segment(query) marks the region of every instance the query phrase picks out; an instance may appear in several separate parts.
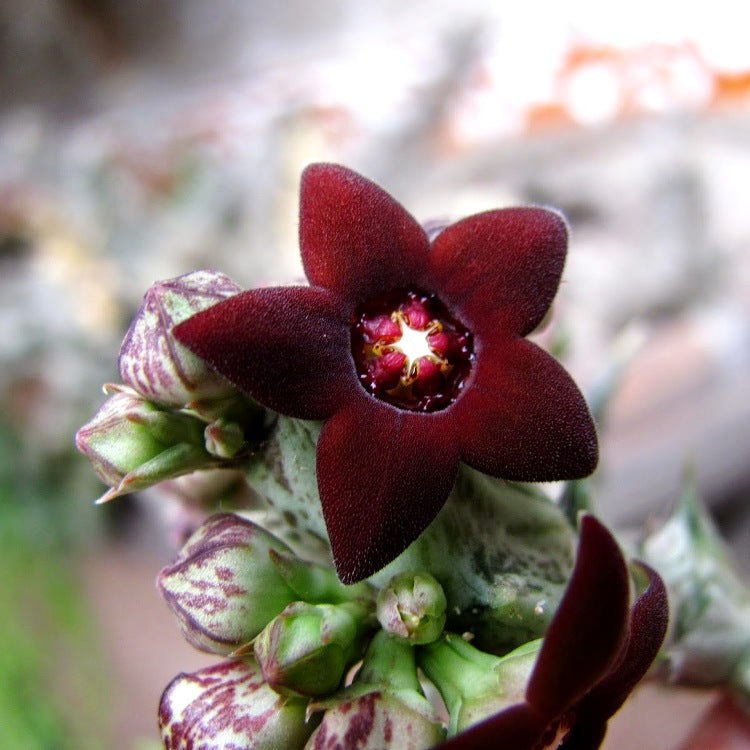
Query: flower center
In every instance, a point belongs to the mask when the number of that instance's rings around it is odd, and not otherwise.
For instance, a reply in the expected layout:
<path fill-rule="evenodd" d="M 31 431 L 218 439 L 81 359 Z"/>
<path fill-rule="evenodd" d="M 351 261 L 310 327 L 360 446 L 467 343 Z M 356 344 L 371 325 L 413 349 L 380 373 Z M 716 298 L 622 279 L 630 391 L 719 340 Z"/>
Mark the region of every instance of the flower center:
<path fill-rule="evenodd" d="M 360 381 L 365 389 L 376 397 L 403 409 L 428 412 L 444 409 L 456 400 L 470 371 L 473 358 L 472 338 L 470 332 L 451 316 L 436 296 L 409 290 L 395 292 L 368 302 L 359 309 L 352 323 L 352 352 Z"/>

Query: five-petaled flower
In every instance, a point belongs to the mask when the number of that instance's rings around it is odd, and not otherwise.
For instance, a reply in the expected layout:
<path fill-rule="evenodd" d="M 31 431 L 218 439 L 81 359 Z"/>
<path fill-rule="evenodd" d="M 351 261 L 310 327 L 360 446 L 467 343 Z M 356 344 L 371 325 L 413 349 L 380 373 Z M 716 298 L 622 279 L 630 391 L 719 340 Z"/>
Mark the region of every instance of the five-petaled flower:
<path fill-rule="evenodd" d="M 583 397 L 569 375 L 551 356 L 525 338 L 541 323 L 556 293 L 566 256 L 567 228 L 559 214 L 532 206 L 479 213 L 444 228 L 433 240 L 404 208 L 374 183 L 339 165 L 319 164 L 308 167 L 302 176 L 300 231 L 302 260 L 310 285 L 245 291 L 191 317 L 174 329 L 175 337 L 233 383 L 270 409 L 295 418 L 325 420 L 316 450 L 318 487 L 337 571 L 344 583 L 370 576 L 404 550 L 435 517 L 451 491 L 460 460 L 492 476 L 519 481 L 548 481 L 583 477 L 594 470 L 599 455 L 595 429 Z"/>
<path fill-rule="evenodd" d="M 648 580 L 648 586 L 630 609 L 628 570 L 616 542 L 607 529 L 592 516 L 584 516 L 581 525 L 581 535 L 576 564 L 564 597 L 547 631 L 533 670 L 523 692 L 515 702 L 499 697 L 507 707 L 440 746 L 440 750 L 482 750 L 498 747 L 520 750 L 597 750 L 604 738 L 608 722 L 651 666 L 663 642 L 668 627 L 668 605 L 665 584 L 657 573 L 643 564 L 638 564 Z"/>

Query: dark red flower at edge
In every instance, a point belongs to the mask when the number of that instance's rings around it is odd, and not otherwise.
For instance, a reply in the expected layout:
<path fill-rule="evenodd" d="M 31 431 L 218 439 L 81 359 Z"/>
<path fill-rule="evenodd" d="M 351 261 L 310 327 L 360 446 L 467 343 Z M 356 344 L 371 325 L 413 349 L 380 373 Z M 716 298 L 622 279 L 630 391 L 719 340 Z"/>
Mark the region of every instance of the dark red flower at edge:
<path fill-rule="evenodd" d="M 405 209 L 374 183 L 339 165 L 319 164 L 308 167 L 302 176 L 300 231 L 302 261 L 311 286 L 258 289 L 244 292 L 191 317 L 173 330 L 179 340 L 241 389 L 272 410 L 297 418 L 325 420 L 317 448 L 318 486 L 337 571 L 343 582 L 354 582 L 371 575 L 402 552 L 436 516 L 452 488 L 460 460 L 489 475 L 520 481 L 548 481 L 575 478 L 591 474 L 599 458 L 595 429 L 584 400 L 571 378 L 551 356 L 524 338 L 543 320 L 556 292 L 566 256 L 567 226 L 558 214 L 535 207 L 513 208 L 480 213 L 446 227 L 431 243 L 423 229 Z"/>
<path fill-rule="evenodd" d="M 527 686 L 524 702 L 509 707 L 442 744 L 439 750 L 487 750 L 498 746 L 517 750 L 596 750 L 604 738 L 609 718 L 618 710 L 653 662 L 665 637 L 668 623 L 668 601 L 664 584 L 658 573 L 638 562 L 650 582 L 631 609 L 629 605 L 629 581 L 627 567 L 615 540 L 606 528 L 592 516 L 583 516 L 576 564 L 565 594 L 544 638 L 543 645 Z"/>

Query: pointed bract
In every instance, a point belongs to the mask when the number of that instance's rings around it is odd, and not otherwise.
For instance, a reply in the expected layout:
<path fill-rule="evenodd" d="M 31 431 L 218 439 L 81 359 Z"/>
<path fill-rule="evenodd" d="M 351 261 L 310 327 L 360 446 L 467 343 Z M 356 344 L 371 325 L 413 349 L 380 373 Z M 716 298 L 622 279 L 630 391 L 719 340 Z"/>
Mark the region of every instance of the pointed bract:
<path fill-rule="evenodd" d="M 147 400 L 126 386 L 106 386 L 105 391 L 111 394 L 88 423 L 78 430 L 75 439 L 77 449 L 89 459 L 95 472 L 111 489 L 99 499 L 100 503 L 200 469 L 212 468 L 218 464 L 218 459 L 205 450 L 204 423 L 194 417 Z"/>

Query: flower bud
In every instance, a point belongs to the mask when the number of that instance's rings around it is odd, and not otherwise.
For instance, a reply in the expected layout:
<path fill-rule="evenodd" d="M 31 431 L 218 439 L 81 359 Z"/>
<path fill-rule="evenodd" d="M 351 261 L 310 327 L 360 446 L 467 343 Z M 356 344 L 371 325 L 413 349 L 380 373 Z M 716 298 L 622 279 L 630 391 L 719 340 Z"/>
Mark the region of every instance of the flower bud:
<path fill-rule="evenodd" d="M 291 551 L 284 543 L 257 525 L 233 514 L 216 514 L 208 519 L 188 540 L 175 563 L 164 568 L 158 576 L 157 583 L 163 597 L 176 616 L 184 636 L 197 649 L 226 655 L 250 641 L 277 615 L 289 604 L 298 598 L 296 592 L 288 586 L 271 557 L 272 552 L 289 555 Z"/>
<path fill-rule="evenodd" d="M 169 684 L 162 695 L 159 708 L 159 726 L 165 750 L 177 750 L 190 747 L 205 750 L 224 750 L 228 748 L 241 748 L 245 750 L 301 750 L 315 725 L 305 719 L 306 702 L 281 697 L 264 682 L 257 664 L 252 658 L 241 661 L 228 661 L 188 674 L 181 674 Z"/>
<path fill-rule="evenodd" d="M 406 640 L 391 637 L 383 631 L 378 631 L 369 645 L 362 667 L 353 684 L 334 697 L 311 706 L 312 711 L 325 709 L 321 724 L 309 740 L 306 749 L 355 746 L 361 750 L 381 750 L 385 747 L 397 747 L 403 750 L 421 750 L 433 747 L 443 739 L 444 731 L 433 707 L 422 692 L 417 674 L 413 648 Z"/>
<path fill-rule="evenodd" d="M 205 447 L 208 453 L 222 459 L 228 459 L 237 455 L 245 445 L 245 436 L 241 426 L 237 423 L 222 418 L 218 418 L 206 426 L 204 434 L 205 438 Z"/>
<path fill-rule="evenodd" d="M 532 672 L 542 643 L 541 639 L 524 644 L 502 658 L 482 652 L 458 635 L 445 633 L 442 638 L 419 649 L 419 665 L 441 694 L 450 715 L 448 734 L 451 736 L 515 703 L 523 702 L 527 683 Z"/>
<path fill-rule="evenodd" d="M 409 640 L 415 644 L 424 644 L 436 640 L 442 632 L 446 621 L 446 597 L 441 585 L 433 576 L 425 572 L 415 573 L 406 572 L 394 576 L 386 587 L 379 592 L 377 600 L 377 618 L 384 630 L 392 635 Z"/>
<path fill-rule="evenodd" d="M 359 658 L 370 609 L 365 605 L 354 603 L 335 605 L 294 602 L 265 627 L 254 643 L 255 655 L 261 667 L 265 679 L 274 689 L 284 694 L 313 696 L 331 693 L 338 688 L 347 669 Z"/>
<path fill-rule="evenodd" d="M 76 446 L 90 461 L 96 474 L 112 488 L 97 502 L 103 502 L 113 498 L 201 468 L 213 467 L 217 462 L 204 448 L 204 426 L 201 421 L 189 415 L 164 409 L 124 387 L 109 386 L 104 390 L 112 394 L 88 423 L 79 429 L 76 436 Z"/>
<path fill-rule="evenodd" d="M 155 283 L 147 292 L 121 346 L 119 361 L 120 374 L 124 382 L 146 398 L 169 406 L 183 407 L 197 400 L 214 400 L 227 398 L 236 394 L 236 389 L 172 336 L 171 329 L 178 323 L 226 298 L 238 293 L 242 289 L 224 274 L 205 270 L 191 273 L 172 279 Z"/>

